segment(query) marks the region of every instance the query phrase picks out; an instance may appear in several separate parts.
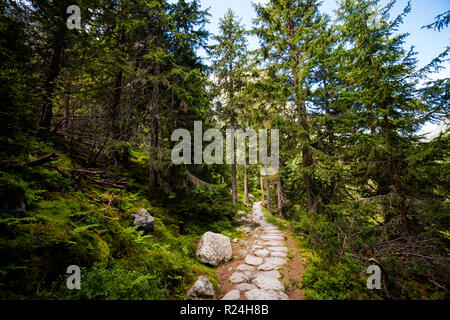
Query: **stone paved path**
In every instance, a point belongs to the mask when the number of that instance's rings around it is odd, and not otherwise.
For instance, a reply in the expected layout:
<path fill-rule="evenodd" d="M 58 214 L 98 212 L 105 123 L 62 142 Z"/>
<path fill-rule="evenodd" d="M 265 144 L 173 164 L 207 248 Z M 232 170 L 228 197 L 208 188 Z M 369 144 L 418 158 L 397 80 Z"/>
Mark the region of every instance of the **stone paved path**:
<path fill-rule="evenodd" d="M 261 208 L 261 202 L 256 202 L 253 206 L 253 211 L 254 219 L 260 223 L 260 227 L 256 228 L 253 241 L 248 244 L 246 249 L 247 253 L 244 264 L 239 265 L 233 272 L 229 279 L 233 284 L 233 288 L 226 293 L 222 300 L 241 300 L 245 297 L 248 300 L 288 300 L 287 296 L 284 292 L 285 288 L 280 280 L 281 276 L 278 270 L 282 268 L 287 262 L 287 255 L 288 249 L 284 242 L 285 239 L 278 227 L 272 224 L 267 222 Z"/>

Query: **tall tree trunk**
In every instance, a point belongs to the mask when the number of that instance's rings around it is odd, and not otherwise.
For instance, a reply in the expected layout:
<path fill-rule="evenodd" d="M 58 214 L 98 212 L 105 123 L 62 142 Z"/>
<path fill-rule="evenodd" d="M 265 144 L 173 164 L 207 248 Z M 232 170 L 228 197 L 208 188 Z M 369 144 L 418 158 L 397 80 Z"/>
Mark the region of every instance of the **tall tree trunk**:
<path fill-rule="evenodd" d="M 159 82 L 160 70 L 160 63 L 155 61 L 154 66 L 153 75 L 155 79 L 153 83 L 151 103 L 149 112 L 150 118 L 150 153 L 149 176 L 149 187 L 152 192 L 157 184 L 157 170 L 156 166 L 158 142 L 159 120 L 158 121 L 159 114 L 160 92 Z M 162 50 L 161 46 L 162 34 L 160 17 L 158 11 L 157 16 L 157 22 L 159 25 L 157 29 L 155 37 L 155 41 L 156 53 L 160 54 Z M 162 10 L 162 0 L 158 0 L 161 7 L 157 8 L 157 10 Z"/>
<path fill-rule="evenodd" d="M 63 132 L 66 133 L 67 133 L 69 127 L 70 111 L 70 99 L 71 83 L 72 82 L 68 81 L 66 87 L 66 89 L 64 101 L 64 109 L 63 128 Z"/>
<path fill-rule="evenodd" d="M 301 135 L 301 139 L 302 143 L 306 143 L 307 145 L 303 147 L 302 154 L 302 166 L 307 169 L 312 169 L 313 161 L 312 154 L 311 150 L 309 146 L 310 138 L 308 132 L 309 132 L 309 128 L 306 110 L 306 106 L 305 101 L 299 101 L 299 121 L 304 132 Z M 310 172 L 304 172 L 304 183 L 306 192 L 307 202 L 307 209 L 309 213 L 313 212 L 314 208 L 314 196 L 312 186 L 312 178 Z"/>
<path fill-rule="evenodd" d="M 236 163 L 233 163 L 231 167 L 232 171 L 232 198 L 233 204 L 237 204 L 238 197 L 237 196 L 237 176 Z"/>
<path fill-rule="evenodd" d="M 281 214 L 281 210 L 283 206 L 283 197 L 282 193 L 281 178 L 279 174 L 277 176 L 277 194 L 278 206 L 278 210 Z"/>
<path fill-rule="evenodd" d="M 122 81 L 123 73 L 121 68 L 117 73 L 114 83 L 114 87 L 113 102 L 111 106 L 110 124 L 112 137 L 115 140 L 119 140 L 120 136 L 120 126 L 118 121 L 119 119 L 119 110 L 121 101 L 122 85 Z"/>
<path fill-rule="evenodd" d="M 270 182 L 269 177 L 266 177 L 266 181 L 267 197 L 267 209 L 270 213 L 271 211 L 271 199 L 270 186 Z"/>
<path fill-rule="evenodd" d="M 156 80 L 153 84 L 152 97 L 150 117 L 150 154 L 149 177 L 149 186 L 152 191 L 157 185 L 157 178 L 156 163 L 157 159 L 158 137 L 158 124 L 159 126 L 158 117 L 159 95 L 159 85 Z M 155 63 L 154 75 L 159 77 L 160 69 L 159 63 Z"/>
<path fill-rule="evenodd" d="M 49 67 L 45 78 L 44 89 L 44 101 L 40 123 L 40 129 L 38 135 L 45 136 L 49 131 L 51 126 L 51 122 L 53 118 L 53 99 L 54 93 L 56 86 L 56 81 L 61 69 L 62 57 L 63 49 L 64 51 L 65 36 L 67 32 L 67 27 L 64 23 L 60 23 L 58 30 L 54 36 L 51 59 Z"/>
<path fill-rule="evenodd" d="M 384 115 L 384 120 L 387 137 L 387 141 L 388 149 L 390 153 L 391 167 L 393 173 L 396 191 L 399 197 L 400 201 L 399 207 L 401 218 L 403 232 L 408 235 L 409 231 L 408 222 L 405 202 L 405 197 L 403 191 L 398 164 L 395 157 L 393 147 L 391 132 L 389 120 L 387 115 Z"/>
<path fill-rule="evenodd" d="M 261 195 L 261 202 L 262 206 L 265 206 L 264 188 L 263 178 L 261 175 L 260 179 L 260 183 Z"/>
<path fill-rule="evenodd" d="M 310 139 L 309 132 L 309 128 L 306 110 L 306 104 L 304 100 L 299 97 L 297 90 L 300 90 L 299 85 L 299 77 L 296 70 L 297 69 L 301 68 L 300 62 L 301 58 L 297 50 L 297 44 L 294 36 L 295 32 L 294 21 L 290 20 L 288 23 L 290 52 L 291 57 L 297 65 L 294 67 L 293 76 L 293 85 L 295 89 L 294 98 L 296 102 L 298 110 L 298 120 L 302 130 L 300 137 L 302 148 L 302 166 L 307 169 L 312 169 L 313 159 L 311 149 L 309 145 Z M 310 173 L 306 171 L 304 174 L 304 182 L 307 200 L 307 210 L 310 214 L 314 209 L 314 199 L 312 178 Z"/>
<path fill-rule="evenodd" d="M 119 112 L 121 101 L 122 89 L 123 75 L 123 71 L 122 66 L 119 66 L 119 70 L 117 71 L 114 83 L 113 96 L 113 102 L 111 108 L 111 112 L 110 117 L 112 138 L 115 140 L 119 140 L 121 136 L 120 125 L 118 121 L 119 119 Z M 125 45 L 126 38 L 125 30 L 122 28 L 120 32 L 120 36 L 119 43 L 120 52 L 123 53 Z"/>
<path fill-rule="evenodd" d="M 234 108 L 233 110 L 234 104 L 233 100 L 234 98 L 234 88 L 233 73 L 232 75 L 233 70 L 233 66 L 232 61 L 229 61 L 229 79 L 230 81 L 228 90 L 230 105 L 231 112 L 232 112 L 230 121 L 233 132 L 233 146 L 234 144 L 234 131 L 236 128 L 236 120 L 234 114 Z M 237 194 L 237 177 L 236 160 L 235 149 L 232 153 L 233 157 L 232 162 L 231 168 L 232 166 L 232 198 L 233 204 L 237 204 L 238 199 Z"/>
<path fill-rule="evenodd" d="M 247 164 L 245 159 L 244 168 L 244 201 L 247 205 L 249 203 L 248 188 L 248 179 Z"/>

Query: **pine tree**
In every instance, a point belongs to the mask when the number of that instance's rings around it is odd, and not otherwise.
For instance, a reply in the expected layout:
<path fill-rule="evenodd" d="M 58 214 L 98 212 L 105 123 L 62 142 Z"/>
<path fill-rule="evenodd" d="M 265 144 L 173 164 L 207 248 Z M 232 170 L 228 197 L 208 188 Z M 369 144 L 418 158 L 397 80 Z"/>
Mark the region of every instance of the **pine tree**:
<path fill-rule="evenodd" d="M 219 26 L 220 34 L 213 37 L 217 44 L 211 46 L 211 56 L 213 60 L 212 69 L 214 73 L 218 93 L 222 96 L 225 101 L 225 106 L 223 110 L 223 118 L 226 119 L 227 126 L 233 130 L 238 128 L 237 118 L 239 110 L 241 107 L 239 96 L 243 88 L 247 75 L 246 48 L 246 32 L 237 20 L 232 10 L 228 10 L 224 18 L 220 20 Z M 233 204 L 236 204 L 238 200 L 237 195 L 237 173 L 235 156 L 233 151 L 231 155 L 232 185 L 232 194 Z"/>
<path fill-rule="evenodd" d="M 306 196 L 306 207 L 309 212 L 313 212 L 316 207 L 316 193 L 314 189 L 314 180 L 313 157 L 311 144 L 311 135 L 310 118 L 307 112 L 307 98 L 311 88 L 310 77 L 316 58 L 315 51 L 319 43 L 321 26 L 324 22 L 318 10 L 318 1 L 274 0 L 265 5 L 255 5 L 258 17 L 256 21 L 258 27 L 253 31 L 261 39 L 261 58 L 268 64 L 265 68 L 269 87 L 273 96 L 274 104 L 279 108 L 291 107 L 296 109 L 296 117 L 288 127 L 294 127 L 293 123 L 297 122 L 299 127 L 297 131 L 299 136 L 299 141 L 297 147 L 302 152 L 302 170 L 303 180 Z"/>
<path fill-rule="evenodd" d="M 427 107 L 419 103 L 414 76 L 415 60 L 413 51 L 406 52 L 403 48 L 405 34 L 395 35 L 394 33 L 410 9 L 409 5 L 404 9 L 403 13 L 391 22 L 389 20 L 389 12 L 394 3 L 390 3 L 380 11 L 377 21 L 373 22 L 374 9 L 380 1 L 366 1 L 346 0 L 341 3 L 338 12 L 339 20 L 342 24 L 340 28 L 341 35 L 349 47 L 344 53 L 346 62 L 341 69 L 341 75 L 348 86 L 340 101 L 346 101 L 345 106 L 350 112 L 350 128 L 353 132 L 348 143 L 353 145 L 351 155 L 353 161 L 367 161 L 367 152 L 369 152 L 369 163 L 365 168 L 377 183 L 377 195 L 386 195 L 391 192 L 390 186 L 394 185 L 394 191 L 398 201 L 397 211 L 401 219 L 402 230 L 405 235 L 409 232 L 405 190 L 402 179 L 405 168 L 405 152 L 411 143 L 411 138 L 424 121 L 423 115 Z M 391 213 L 386 212 L 388 221 L 391 217 Z"/>

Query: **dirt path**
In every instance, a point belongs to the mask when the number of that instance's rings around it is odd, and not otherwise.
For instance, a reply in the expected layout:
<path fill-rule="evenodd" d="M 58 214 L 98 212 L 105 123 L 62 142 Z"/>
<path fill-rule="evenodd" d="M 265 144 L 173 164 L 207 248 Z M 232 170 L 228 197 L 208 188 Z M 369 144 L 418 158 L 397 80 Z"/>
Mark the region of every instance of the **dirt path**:
<path fill-rule="evenodd" d="M 295 241 L 291 239 L 290 235 L 281 231 L 274 225 L 267 222 L 261 208 L 261 202 L 256 202 L 253 207 L 254 219 L 260 223 L 259 227 L 255 229 L 253 233 L 237 243 L 233 243 L 233 261 L 221 266 L 217 270 L 221 291 L 220 299 L 225 300 L 298 300 L 304 297 L 299 287 L 303 270 L 303 263 L 297 251 Z M 292 254 L 290 260 L 288 256 L 289 248 Z"/>

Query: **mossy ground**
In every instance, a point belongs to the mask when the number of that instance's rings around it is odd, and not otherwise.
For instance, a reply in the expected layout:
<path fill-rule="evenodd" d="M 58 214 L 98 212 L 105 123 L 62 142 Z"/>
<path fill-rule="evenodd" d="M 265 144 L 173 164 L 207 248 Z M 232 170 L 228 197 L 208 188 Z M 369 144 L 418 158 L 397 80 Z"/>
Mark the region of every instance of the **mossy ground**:
<path fill-rule="evenodd" d="M 27 215 L 23 219 L 1 212 L 0 227 L 1 232 L 0 245 L 0 299 L 183 299 L 187 290 L 200 275 L 207 276 L 218 293 L 218 284 L 214 268 L 199 263 L 195 257 L 198 240 L 205 231 L 219 232 L 231 237 L 239 237 L 239 233 L 231 224 L 232 212 L 246 208 L 243 204 L 232 207 L 229 192 L 222 192 L 210 197 L 181 197 L 149 194 L 146 185 L 146 155 L 133 149 L 131 162 L 127 170 L 116 168 L 111 169 L 112 174 L 127 178 L 129 182 L 125 190 L 106 188 L 66 177 L 51 167 L 25 168 L 14 172 L 0 172 L 2 181 L 1 196 L 5 198 L 12 193 L 27 203 Z M 154 230 L 146 234 L 132 226 L 131 214 L 138 208 L 146 208 L 155 220 Z M 71 265 L 81 266 L 81 290 L 70 290 L 66 288 L 67 268 Z M 69 156 L 59 151 L 59 158 L 53 165 L 69 169 L 74 168 Z M 52 149 L 51 145 L 44 145 L 34 141 L 34 148 L 42 153 Z"/>

